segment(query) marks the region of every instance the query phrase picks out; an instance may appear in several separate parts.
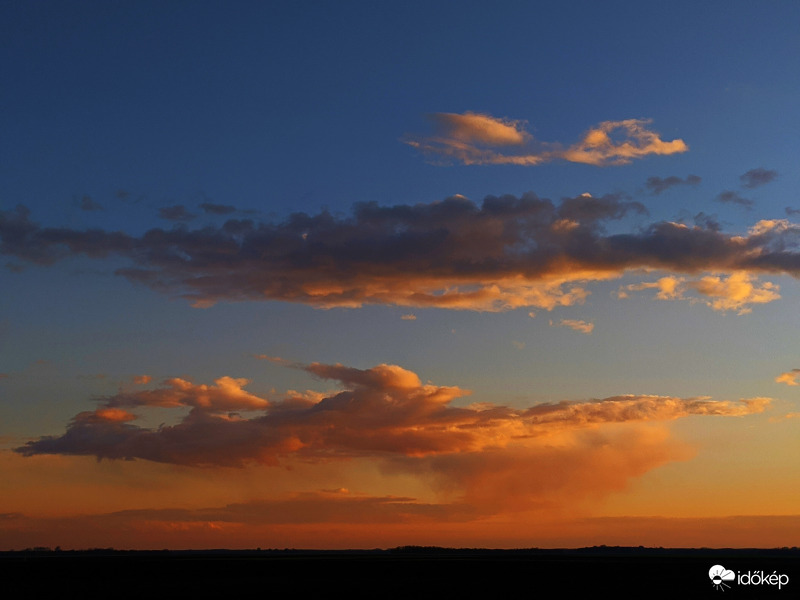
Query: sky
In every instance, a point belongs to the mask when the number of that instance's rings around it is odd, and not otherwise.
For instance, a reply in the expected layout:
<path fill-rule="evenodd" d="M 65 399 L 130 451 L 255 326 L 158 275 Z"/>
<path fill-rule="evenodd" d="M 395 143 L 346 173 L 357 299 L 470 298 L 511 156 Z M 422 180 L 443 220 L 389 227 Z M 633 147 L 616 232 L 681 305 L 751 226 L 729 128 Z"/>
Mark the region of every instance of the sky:
<path fill-rule="evenodd" d="M 364 548 L 424 545 L 507 548 L 612 545 L 739 547 L 795 547 L 800 531 L 800 344 L 800 194 L 800 71 L 800 4 L 793 2 L 405 2 L 196 2 L 0 1 L 0 113 L 0 548 Z"/>

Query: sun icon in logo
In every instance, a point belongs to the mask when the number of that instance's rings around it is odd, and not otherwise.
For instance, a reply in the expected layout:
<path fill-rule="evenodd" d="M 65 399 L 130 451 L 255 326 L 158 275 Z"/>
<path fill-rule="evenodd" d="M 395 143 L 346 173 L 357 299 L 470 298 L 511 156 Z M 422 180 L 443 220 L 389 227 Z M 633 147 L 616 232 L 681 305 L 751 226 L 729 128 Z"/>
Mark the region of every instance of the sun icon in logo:
<path fill-rule="evenodd" d="M 726 570 L 722 565 L 713 565 L 709 571 L 709 577 L 711 580 L 714 587 L 719 590 L 725 591 L 725 588 L 730 588 L 730 586 L 724 582 L 731 581 L 735 579 L 735 573 L 731 570 Z"/>

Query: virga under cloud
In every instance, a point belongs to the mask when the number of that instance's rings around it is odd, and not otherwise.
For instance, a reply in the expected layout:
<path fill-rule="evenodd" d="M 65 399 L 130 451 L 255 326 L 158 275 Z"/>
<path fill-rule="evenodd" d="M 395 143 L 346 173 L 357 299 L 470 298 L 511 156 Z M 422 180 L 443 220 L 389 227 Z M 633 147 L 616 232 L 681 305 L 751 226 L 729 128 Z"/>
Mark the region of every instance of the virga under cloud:
<path fill-rule="evenodd" d="M 429 116 L 438 131 L 432 136 L 406 136 L 403 141 L 421 152 L 470 165 L 508 164 L 531 166 L 557 160 L 601 166 L 628 164 L 634 159 L 652 155 L 666 155 L 688 151 L 688 147 L 682 139 L 663 141 L 659 134 L 649 129 L 650 119 L 630 119 L 618 121 L 604 121 L 586 131 L 581 140 L 566 147 L 558 143 L 539 142 L 526 130 L 524 121 L 504 119 L 485 114 L 467 112 L 463 114 L 447 113 L 436 113 Z"/>

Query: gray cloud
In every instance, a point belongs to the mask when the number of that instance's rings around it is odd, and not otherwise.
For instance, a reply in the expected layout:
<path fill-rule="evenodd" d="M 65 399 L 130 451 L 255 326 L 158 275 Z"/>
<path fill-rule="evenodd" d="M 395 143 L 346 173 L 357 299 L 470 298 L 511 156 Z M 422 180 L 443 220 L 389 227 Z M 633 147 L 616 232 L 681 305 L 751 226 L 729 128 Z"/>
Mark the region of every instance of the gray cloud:
<path fill-rule="evenodd" d="M 217 204 L 209 202 L 205 202 L 199 205 L 206 214 L 221 215 L 228 215 L 236 212 L 236 208 L 234 206 Z"/>
<path fill-rule="evenodd" d="M 80 208 L 85 211 L 91 211 L 102 210 L 103 208 L 102 206 L 93 200 L 90 196 L 84 195 L 81 199 Z"/>
<path fill-rule="evenodd" d="M 751 200 L 743 197 L 734 191 L 727 190 L 720 193 L 715 200 L 722 203 L 731 204 L 736 204 L 750 209 L 755 203 Z"/>
<path fill-rule="evenodd" d="M 756 168 L 748 171 L 739 177 L 744 188 L 752 189 L 764 185 L 774 180 L 778 175 L 778 171 L 762 168 Z"/>
<path fill-rule="evenodd" d="M 187 222 L 197 217 L 188 211 L 184 205 L 176 205 L 174 206 L 159 208 L 159 217 L 167 220 Z"/>
<path fill-rule="evenodd" d="M 324 211 L 314 215 L 296 212 L 280 223 L 258 222 L 248 219 L 230 219 L 219 227 L 152 229 L 138 237 L 121 232 L 42 227 L 32 221 L 26 207 L 0 212 L 0 253 L 43 266 L 76 253 L 99 259 L 114 253 L 131 261 L 116 273 L 162 292 L 183 296 L 201 307 L 218 301 L 275 300 L 306 303 L 318 307 L 354 307 L 371 304 L 497 311 L 521 307 L 550 309 L 583 301 L 588 293 L 582 286 L 590 281 L 619 277 L 632 270 L 651 269 L 682 273 L 747 271 L 752 274 L 782 273 L 800 276 L 800 227 L 785 220 L 760 221 L 745 235 L 726 234 L 715 227 L 695 227 L 661 221 L 630 233 L 605 234 L 609 221 L 646 212 L 642 205 L 613 194 L 597 198 L 586 195 L 564 199 L 559 205 L 530 193 L 520 196 L 488 197 L 479 205 L 459 195 L 429 204 L 382 206 L 374 202 L 356 204 L 350 216 L 338 217 Z"/>
<path fill-rule="evenodd" d="M 655 176 L 649 177 L 645 184 L 652 194 L 657 195 L 672 187 L 680 185 L 698 185 L 701 181 L 701 177 L 690 174 L 685 179 L 675 176 L 670 176 L 666 178 L 662 178 Z"/>

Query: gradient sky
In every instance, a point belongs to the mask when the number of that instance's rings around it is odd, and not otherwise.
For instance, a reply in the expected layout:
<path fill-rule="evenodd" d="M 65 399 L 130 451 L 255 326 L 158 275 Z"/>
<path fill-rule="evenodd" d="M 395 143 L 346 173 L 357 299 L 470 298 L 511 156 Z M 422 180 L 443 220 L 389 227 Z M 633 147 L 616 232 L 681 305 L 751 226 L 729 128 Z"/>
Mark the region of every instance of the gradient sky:
<path fill-rule="evenodd" d="M 0 112 L 0 548 L 390 547 L 404 544 L 503 547 L 613 545 L 700 546 L 796 546 L 800 528 L 800 344 L 800 164 L 798 2 L 406 2 L 400 6 L 363 2 L 0 2 Z"/>

